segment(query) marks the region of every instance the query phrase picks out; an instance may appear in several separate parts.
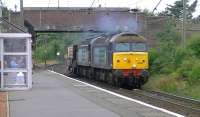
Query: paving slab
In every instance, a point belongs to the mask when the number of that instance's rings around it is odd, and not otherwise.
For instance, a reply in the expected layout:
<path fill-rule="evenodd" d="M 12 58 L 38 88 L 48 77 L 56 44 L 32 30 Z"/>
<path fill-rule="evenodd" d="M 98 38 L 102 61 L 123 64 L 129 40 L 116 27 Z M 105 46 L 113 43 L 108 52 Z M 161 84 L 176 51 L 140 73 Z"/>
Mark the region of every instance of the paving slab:
<path fill-rule="evenodd" d="M 0 117 L 7 117 L 7 92 L 0 92 Z"/>
<path fill-rule="evenodd" d="M 10 117 L 69 117 L 173 117 L 173 116 L 163 112 L 145 106 L 113 95 L 94 88 L 88 85 L 72 80 L 60 75 L 52 73 L 48 71 L 39 71 L 33 74 L 33 80 L 34 82 L 32 90 L 22 91 L 17 91 L 9 92 Z"/>

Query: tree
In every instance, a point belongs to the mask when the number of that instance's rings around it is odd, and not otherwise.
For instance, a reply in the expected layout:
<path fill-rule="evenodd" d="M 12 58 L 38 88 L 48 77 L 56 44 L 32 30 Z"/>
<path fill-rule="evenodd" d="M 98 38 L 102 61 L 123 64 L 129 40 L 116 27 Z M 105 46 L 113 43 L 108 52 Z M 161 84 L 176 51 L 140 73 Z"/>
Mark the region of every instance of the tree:
<path fill-rule="evenodd" d="M 170 16 L 173 16 L 178 19 L 182 19 L 183 9 L 183 0 L 179 0 L 175 2 L 174 5 L 167 5 L 169 6 L 165 9 L 166 10 L 162 12 L 158 15 Z M 187 19 L 192 19 L 193 16 L 192 15 L 193 11 L 194 13 L 197 6 L 198 0 L 195 0 L 190 6 L 189 4 L 189 0 L 186 0 L 186 11 Z"/>
<path fill-rule="evenodd" d="M 193 19 L 193 23 L 197 23 L 196 24 L 200 23 L 200 15 L 194 18 Z"/>
<path fill-rule="evenodd" d="M 162 31 L 157 34 L 156 36 L 158 40 L 157 41 L 157 45 L 156 49 L 151 49 L 150 52 L 150 64 L 151 66 L 150 71 L 152 74 L 157 73 L 165 74 L 172 73 L 175 68 L 176 70 L 177 63 L 175 63 L 176 61 L 176 48 L 179 47 L 180 43 L 181 37 L 179 32 L 177 32 L 176 28 L 172 21 L 169 20 L 165 25 L 165 26 Z"/>
<path fill-rule="evenodd" d="M 147 9 L 145 9 L 142 11 L 145 15 L 146 16 L 155 16 L 155 14 Z"/>
<path fill-rule="evenodd" d="M 2 7 L 2 16 L 4 17 L 8 17 L 9 12 L 7 7 Z"/>

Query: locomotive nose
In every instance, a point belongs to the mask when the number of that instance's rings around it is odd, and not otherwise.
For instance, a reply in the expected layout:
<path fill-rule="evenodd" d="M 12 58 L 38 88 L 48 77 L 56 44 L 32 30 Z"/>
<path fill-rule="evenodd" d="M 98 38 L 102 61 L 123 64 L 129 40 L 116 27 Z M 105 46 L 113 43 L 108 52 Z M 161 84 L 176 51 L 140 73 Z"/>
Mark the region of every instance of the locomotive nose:
<path fill-rule="evenodd" d="M 146 52 L 117 52 L 113 53 L 113 69 L 148 69 L 148 53 Z"/>

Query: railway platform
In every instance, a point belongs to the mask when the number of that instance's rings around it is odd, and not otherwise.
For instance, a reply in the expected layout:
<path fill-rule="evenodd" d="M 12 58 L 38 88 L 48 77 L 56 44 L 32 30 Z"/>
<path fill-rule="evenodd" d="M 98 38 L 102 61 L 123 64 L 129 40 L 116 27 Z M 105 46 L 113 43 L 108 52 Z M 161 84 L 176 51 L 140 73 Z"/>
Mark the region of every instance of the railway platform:
<path fill-rule="evenodd" d="M 169 111 L 144 104 L 138 102 L 127 98 L 117 94 L 83 82 L 64 76 L 60 74 L 49 71 L 41 71 L 34 72 L 33 77 L 33 87 L 31 90 L 23 91 L 17 91 L 9 92 L 9 107 L 10 117 L 66 117 L 167 117 L 182 116 L 175 113 Z"/>

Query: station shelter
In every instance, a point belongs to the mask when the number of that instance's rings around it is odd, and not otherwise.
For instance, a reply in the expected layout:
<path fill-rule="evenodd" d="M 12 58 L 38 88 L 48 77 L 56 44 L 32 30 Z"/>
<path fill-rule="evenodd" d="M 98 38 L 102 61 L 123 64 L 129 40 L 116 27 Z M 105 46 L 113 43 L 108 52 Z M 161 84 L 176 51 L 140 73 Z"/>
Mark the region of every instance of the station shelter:
<path fill-rule="evenodd" d="M 32 86 L 32 60 L 31 41 L 31 35 L 27 33 L 0 33 L 0 89 L 1 91 L 14 90 L 21 90 L 30 89 Z"/>

